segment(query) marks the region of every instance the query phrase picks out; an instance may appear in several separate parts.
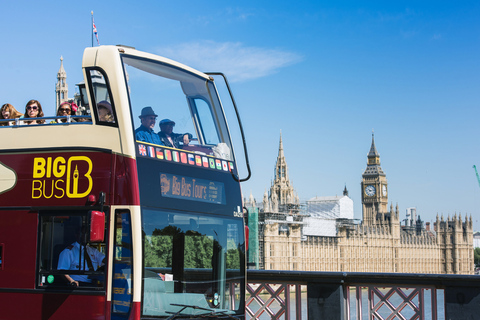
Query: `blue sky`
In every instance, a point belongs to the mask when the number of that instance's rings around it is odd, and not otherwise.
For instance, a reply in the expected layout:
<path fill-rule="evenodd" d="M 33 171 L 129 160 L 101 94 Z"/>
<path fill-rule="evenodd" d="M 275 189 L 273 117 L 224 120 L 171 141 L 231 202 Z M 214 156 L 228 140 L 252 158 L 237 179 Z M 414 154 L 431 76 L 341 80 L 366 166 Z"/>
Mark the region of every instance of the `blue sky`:
<path fill-rule="evenodd" d="M 389 202 L 399 206 L 402 219 L 407 207 L 416 207 L 423 220 L 432 222 L 436 215 L 472 214 L 476 230 L 480 230 L 480 189 L 472 165 L 480 166 L 479 134 L 480 40 L 480 3 L 476 1 L 398 1 L 394 2 L 372 1 L 362 3 L 343 1 L 114 1 L 56 1 L 42 2 L 21 0 L 16 2 L 1 1 L 2 23 L 0 61 L 0 103 L 12 102 L 20 111 L 29 99 L 39 99 L 48 115 L 54 113 L 56 75 L 63 55 L 71 96 L 75 84 L 81 81 L 81 61 L 84 48 L 91 45 L 91 13 L 92 9 L 101 44 L 125 44 L 179 61 L 202 71 L 222 71 L 229 77 L 243 121 L 253 173 L 251 180 L 242 186 L 246 197 L 251 193 L 260 201 L 264 192 L 271 184 L 281 131 L 291 180 L 302 202 L 316 196 L 340 195 L 345 185 L 354 201 L 355 217 L 361 218 L 361 176 L 365 168 L 373 128 L 376 144 L 389 184 Z"/>

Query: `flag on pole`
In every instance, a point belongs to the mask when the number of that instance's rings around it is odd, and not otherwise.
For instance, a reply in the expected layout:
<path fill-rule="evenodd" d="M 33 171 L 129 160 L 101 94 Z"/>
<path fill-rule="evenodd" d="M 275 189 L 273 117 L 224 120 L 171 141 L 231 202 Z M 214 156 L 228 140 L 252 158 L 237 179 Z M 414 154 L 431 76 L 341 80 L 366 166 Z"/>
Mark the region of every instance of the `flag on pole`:
<path fill-rule="evenodd" d="M 93 12 L 92 14 L 92 18 L 93 30 L 93 34 L 95 35 L 97 42 L 98 46 L 99 44 L 98 34 L 96 26 L 94 22 L 93 16 Z"/>

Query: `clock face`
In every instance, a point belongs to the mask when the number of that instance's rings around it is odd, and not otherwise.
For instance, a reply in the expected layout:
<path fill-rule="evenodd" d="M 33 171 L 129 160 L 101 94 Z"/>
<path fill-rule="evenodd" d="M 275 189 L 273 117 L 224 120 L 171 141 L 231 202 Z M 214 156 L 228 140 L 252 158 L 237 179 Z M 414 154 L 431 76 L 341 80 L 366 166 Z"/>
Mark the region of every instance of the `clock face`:
<path fill-rule="evenodd" d="M 373 185 L 369 185 L 365 187 L 365 193 L 367 196 L 371 196 L 375 195 L 376 190 L 374 186 Z"/>
<path fill-rule="evenodd" d="M 387 194 L 387 189 L 386 185 L 383 185 L 382 188 L 383 196 L 386 196 Z"/>

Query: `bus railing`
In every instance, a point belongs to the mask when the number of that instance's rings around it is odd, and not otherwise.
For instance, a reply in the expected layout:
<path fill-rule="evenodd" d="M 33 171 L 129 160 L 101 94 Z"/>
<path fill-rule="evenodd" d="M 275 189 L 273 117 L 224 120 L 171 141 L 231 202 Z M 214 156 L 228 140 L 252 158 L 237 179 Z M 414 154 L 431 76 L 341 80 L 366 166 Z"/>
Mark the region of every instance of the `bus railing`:
<path fill-rule="evenodd" d="M 68 115 L 66 116 L 52 116 L 33 118 L 24 118 L 4 119 L 0 119 L 0 128 L 5 127 L 12 126 L 16 127 L 21 126 L 27 126 L 30 124 L 26 122 L 31 122 L 40 120 L 45 122 L 40 124 L 33 123 L 29 125 L 58 125 L 75 124 L 79 124 L 92 123 L 92 119 L 91 116 L 83 115 L 78 115 L 72 116 Z M 7 125 L 3 124 L 7 122 Z"/>
<path fill-rule="evenodd" d="M 315 272 L 275 271 L 271 270 L 248 270 L 247 277 L 246 319 L 357 319 L 475 319 L 480 312 L 480 277 L 472 275 L 418 274 L 376 273 Z"/>

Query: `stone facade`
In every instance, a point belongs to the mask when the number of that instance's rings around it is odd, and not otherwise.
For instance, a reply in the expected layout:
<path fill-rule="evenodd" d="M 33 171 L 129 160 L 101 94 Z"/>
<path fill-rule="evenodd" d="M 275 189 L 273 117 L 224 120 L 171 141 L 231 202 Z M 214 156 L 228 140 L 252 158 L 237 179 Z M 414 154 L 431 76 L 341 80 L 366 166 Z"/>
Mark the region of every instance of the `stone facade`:
<path fill-rule="evenodd" d="M 471 216 L 463 220 L 460 214 L 446 219 L 437 216 L 432 231 L 428 222 L 424 225 L 419 216 L 417 220 L 405 225 L 400 224 L 398 205 L 388 207 L 388 184 L 385 173 L 380 166 L 380 156 L 376 149 L 372 134 L 372 144 L 367 159 L 367 167 L 362 176 L 362 192 L 363 218 L 361 224 L 348 219 L 336 219 L 337 236 L 312 236 L 303 234 L 304 220 L 308 215 L 302 207 L 288 178 L 288 170 L 284 156 L 283 145 L 281 137 L 275 172 L 275 178 L 269 192 L 265 192 L 260 211 L 251 195 L 245 206 L 256 208 L 258 225 L 257 239 L 250 239 L 250 243 L 258 240 L 257 265 L 261 269 L 274 270 L 323 271 L 366 272 L 432 273 L 443 274 L 474 274 L 473 247 L 473 225 Z M 345 187 L 344 195 L 348 193 Z"/>

